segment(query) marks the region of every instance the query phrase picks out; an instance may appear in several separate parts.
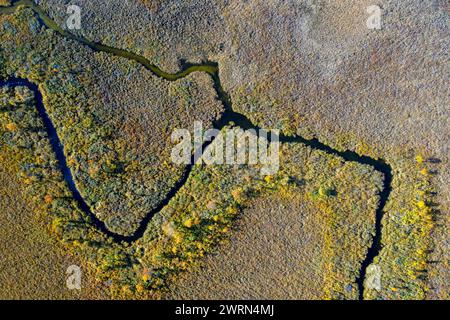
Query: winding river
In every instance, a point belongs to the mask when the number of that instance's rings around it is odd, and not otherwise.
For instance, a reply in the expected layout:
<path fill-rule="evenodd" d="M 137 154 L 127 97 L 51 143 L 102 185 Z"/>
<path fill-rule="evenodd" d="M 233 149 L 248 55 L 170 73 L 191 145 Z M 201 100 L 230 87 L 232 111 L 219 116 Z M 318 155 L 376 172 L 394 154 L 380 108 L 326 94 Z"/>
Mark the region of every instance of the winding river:
<path fill-rule="evenodd" d="M 10 7 L 0 7 L 0 14 L 13 13 L 20 6 L 31 8 L 36 14 L 42 24 L 55 31 L 62 36 L 87 46 L 95 51 L 108 53 L 135 61 L 157 76 L 169 81 L 174 81 L 185 77 L 194 72 L 205 72 L 211 76 L 218 98 L 224 106 L 224 111 L 219 119 L 213 123 L 213 127 L 219 130 L 232 122 L 243 129 L 260 129 L 249 120 L 245 115 L 238 113 L 233 110 L 232 102 L 229 96 L 222 87 L 219 75 L 219 67 L 217 63 L 208 61 L 201 64 L 184 64 L 179 72 L 172 74 L 165 72 L 144 57 L 128 51 L 93 42 L 73 34 L 63 29 L 50 19 L 42 9 L 30 0 L 13 1 Z M 92 211 L 81 195 L 77 187 L 67 163 L 63 147 L 56 130 L 46 111 L 41 94 L 37 85 L 26 79 L 11 78 L 0 83 L 0 87 L 7 86 L 11 87 L 22 86 L 27 87 L 34 92 L 37 110 L 43 122 L 60 168 L 73 196 L 80 208 L 90 217 L 93 224 L 102 232 L 117 242 L 131 243 L 141 238 L 144 234 L 148 224 L 154 215 L 165 207 L 187 181 L 193 166 L 188 166 L 182 176 L 161 202 L 142 219 L 138 228 L 132 235 L 126 236 L 112 232 L 106 226 Z M 335 156 L 340 157 L 346 161 L 351 161 L 370 166 L 384 175 L 382 190 L 379 195 L 380 199 L 376 212 L 375 223 L 375 233 L 373 240 L 361 265 L 358 277 L 355 280 L 359 290 L 359 297 L 362 301 L 364 295 L 364 280 L 366 276 L 367 267 L 372 263 L 381 250 L 382 221 L 385 205 L 390 195 L 392 178 L 392 167 L 382 159 L 375 159 L 349 150 L 345 151 L 340 151 L 322 143 L 317 139 L 309 139 L 299 136 L 290 136 L 280 135 L 279 139 L 280 143 L 300 143 Z M 203 146 L 203 150 L 213 141 L 208 141 Z"/>

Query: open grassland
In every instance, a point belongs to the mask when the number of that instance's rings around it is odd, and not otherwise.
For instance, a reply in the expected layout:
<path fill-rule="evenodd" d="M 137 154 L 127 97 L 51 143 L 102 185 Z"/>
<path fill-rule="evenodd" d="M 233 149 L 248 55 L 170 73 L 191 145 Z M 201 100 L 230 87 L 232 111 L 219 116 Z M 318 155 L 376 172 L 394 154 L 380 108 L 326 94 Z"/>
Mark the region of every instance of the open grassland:
<path fill-rule="evenodd" d="M 93 272 L 79 256 L 74 256 L 63 249 L 49 232 L 44 218 L 36 216 L 35 208 L 30 206 L 27 196 L 23 194 L 21 182 L 17 180 L 16 174 L 4 159 L 10 154 L 0 150 L 2 162 L 0 170 L 0 188 L 2 213 L 0 227 L 2 238 L 0 242 L 0 250 L 2 254 L 2 259 L 0 271 L 0 299 L 104 299 L 109 297 L 106 285 L 98 282 Z M 82 290 L 69 290 L 66 286 L 67 268 L 72 265 L 78 265 L 82 271 Z"/>
<path fill-rule="evenodd" d="M 321 299 L 324 295 L 326 267 L 329 257 L 323 256 L 327 249 L 326 238 L 326 213 L 319 210 L 305 197 L 297 196 L 286 199 L 272 193 L 249 203 L 249 208 L 244 211 L 231 231 L 229 243 L 223 245 L 216 254 L 208 256 L 200 268 L 194 272 L 183 274 L 180 280 L 171 285 L 167 298 L 186 299 Z M 354 287 L 350 283 L 349 292 Z"/>

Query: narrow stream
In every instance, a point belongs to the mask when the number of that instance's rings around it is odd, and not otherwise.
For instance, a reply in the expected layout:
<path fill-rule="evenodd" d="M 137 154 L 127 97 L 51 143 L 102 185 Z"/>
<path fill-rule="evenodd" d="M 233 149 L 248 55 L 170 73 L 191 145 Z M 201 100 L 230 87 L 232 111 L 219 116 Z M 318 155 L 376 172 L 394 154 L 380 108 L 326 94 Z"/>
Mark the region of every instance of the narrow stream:
<path fill-rule="evenodd" d="M 48 17 L 44 11 L 30 0 L 17 0 L 9 7 L 0 7 L 0 14 L 14 13 L 19 5 L 31 8 L 37 15 L 42 24 L 63 36 L 87 46 L 95 51 L 104 52 L 135 61 L 157 76 L 169 81 L 174 81 L 185 77 L 194 72 L 205 72 L 211 76 L 218 98 L 224 106 L 224 111 L 220 118 L 213 123 L 213 127 L 219 130 L 232 123 L 244 129 L 261 129 L 255 125 L 244 115 L 234 111 L 230 97 L 223 89 L 219 75 L 219 68 L 217 63 L 208 61 L 201 64 L 183 64 L 180 72 L 172 74 L 163 71 L 144 57 L 124 50 L 107 46 L 99 43 L 95 43 L 64 30 Z M 73 195 L 79 206 L 91 219 L 93 224 L 105 234 L 117 242 L 131 243 L 141 238 L 144 234 L 148 224 L 154 215 L 165 207 L 186 182 L 194 166 L 188 166 L 180 179 L 156 208 L 152 210 L 142 219 L 138 228 L 132 235 L 126 236 L 112 232 L 106 226 L 91 210 L 80 194 L 66 160 L 63 147 L 53 124 L 46 111 L 41 94 L 37 85 L 25 79 L 11 78 L 6 81 L 0 82 L 0 87 L 7 86 L 13 87 L 18 86 L 25 86 L 34 92 L 37 104 L 37 109 L 46 129 L 53 150 L 65 179 Z M 350 150 L 340 151 L 322 143 L 317 139 L 307 139 L 300 136 L 290 136 L 280 135 L 279 140 L 283 143 L 300 143 L 335 156 L 341 157 L 346 161 L 356 162 L 365 165 L 369 165 L 384 175 L 383 188 L 379 195 L 380 199 L 376 212 L 375 227 L 375 235 L 360 268 L 359 274 L 355 281 L 358 287 L 360 301 L 364 296 L 364 284 L 367 268 L 374 260 L 381 250 L 382 221 L 385 205 L 390 195 L 392 178 L 392 170 L 390 165 L 383 160 L 360 155 Z M 212 141 L 207 141 L 202 147 L 203 151 Z"/>

